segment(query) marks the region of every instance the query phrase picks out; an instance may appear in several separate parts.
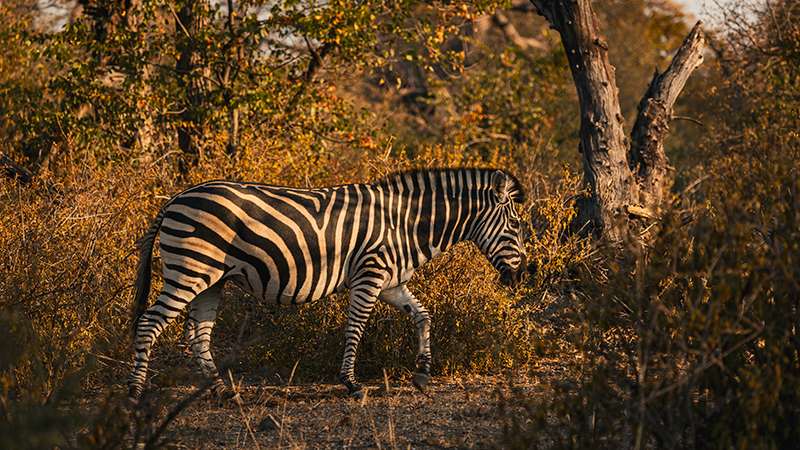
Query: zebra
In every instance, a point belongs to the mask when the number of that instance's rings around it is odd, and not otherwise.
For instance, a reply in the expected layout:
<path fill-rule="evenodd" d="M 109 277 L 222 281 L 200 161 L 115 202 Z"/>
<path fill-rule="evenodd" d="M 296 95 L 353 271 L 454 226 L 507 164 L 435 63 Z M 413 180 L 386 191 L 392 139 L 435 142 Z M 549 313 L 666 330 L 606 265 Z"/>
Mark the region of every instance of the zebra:
<path fill-rule="evenodd" d="M 195 357 L 214 394 L 223 396 L 227 389 L 218 372 L 210 351 L 211 334 L 223 286 L 229 279 L 253 296 L 280 304 L 296 305 L 321 299 L 349 288 L 344 354 L 339 376 L 351 397 L 362 398 L 365 392 L 354 377 L 355 354 L 365 326 L 378 299 L 413 319 L 418 335 L 417 371 L 412 378 L 413 385 L 424 393 L 431 376 L 430 315 L 406 286 L 416 269 L 460 241 L 472 241 L 500 273 L 499 282 L 516 287 L 527 270 L 523 227 L 516 207 L 527 199 L 519 179 L 502 170 L 461 168 L 400 171 L 372 184 L 353 184 L 309 189 L 231 181 L 211 181 L 196 185 L 172 197 L 160 210 L 140 242 L 133 309 L 133 327 L 135 334 L 134 362 L 128 384 L 130 399 L 137 400 L 143 392 L 151 347 L 161 332 L 185 309 L 189 308 L 183 331 Z M 163 288 L 153 305 L 147 308 L 151 281 L 151 266 L 154 243 L 158 234 L 163 272 Z"/>

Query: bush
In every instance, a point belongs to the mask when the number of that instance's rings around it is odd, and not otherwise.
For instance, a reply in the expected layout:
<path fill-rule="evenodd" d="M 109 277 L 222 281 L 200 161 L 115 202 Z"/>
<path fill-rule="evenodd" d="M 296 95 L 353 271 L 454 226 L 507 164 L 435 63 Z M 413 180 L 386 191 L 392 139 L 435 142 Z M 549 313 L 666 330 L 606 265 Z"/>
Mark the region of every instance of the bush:
<path fill-rule="evenodd" d="M 49 445 L 68 445 L 79 427 L 89 426 L 85 443 L 100 446 L 121 437 L 115 434 L 142 425 L 133 419 L 103 417 L 76 419 L 58 408 L 79 388 L 119 386 L 128 376 L 130 355 L 129 308 L 136 261 L 135 243 L 163 203 L 186 186 L 208 179 L 229 178 L 299 186 L 319 186 L 374 179 L 394 170 L 440 161 L 442 165 L 482 164 L 475 155 L 453 155 L 441 147 L 421 148 L 418 160 L 408 159 L 403 151 L 349 161 L 291 146 L 279 148 L 269 141 L 245 141 L 246 145 L 238 155 L 229 155 L 218 146 L 185 178 L 180 177 L 170 156 L 148 164 L 136 159 L 132 164 L 94 159 L 95 150 L 54 155 L 32 184 L 22 185 L 11 179 L 0 179 L 0 241 L 5 251 L 0 257 L 0 311 L 11 335 L 7 342 L 25 342 L 11 349 L 20 352 L 2 356 L 3 401 L 13 416 L 14 439 L 34 442 L 20 434 L 35 429 L 53 429 L 51 440 L 44 431 L 36 438 L 48 439 Z M 495 272 L 472 244 L 461 244 L 421 269 L 410 287 L 431 312 L 435 376 L 518 367 L 530 360 L 533 329 L 519 295 L 498 288 Z M 213 340 L 219 362 L 240 371 L 262 368 L 290 368 L 300 359 L 296 376 L 307 381 L 336 381 L 341 359 L 348 296 L 342 295 L 300 307 L 278 307 L 252 298 L 231 285 L 225 292 Z M 379 306 L 370 320 L 358 354 L 357 375 L 367 381 L 381 376 L 385 368 L 393 377 L 404 378 L 415 366 L 417 339 L 413 322 L 387 306 Z M 159 380 L 175 379 L 175 362 L 183 353 L 184 341 L 179 324 L 168 328 L 154 347 L 152 368 L 161 374 Z M 102 403 L 110 415 L 119 408 L 119 399 L 113 396 Z M 160 288 L 160 272 L 156 266 L 151 300 Z M 199 373 L 193 361 L 187 365 L 190 373 Z"/>
<path fill-rule="evenodd" d="M 34 186 L 21 186 L 8 179 L 0 180 L 0 196 L 2 203 L 0 226 L 0 241 L 4 252 L 0 258 L 3 275 L 0 279 L 0 305 L 4 311 L 29 322 L 34 342 L 38 345 L 47 391 L 56 387 L 65 375 L 80 370 L 89 356 L 100 351 L 108 357 L 116 359 L 125 347 L 126 294 L 130 285 L 129 272 L 135 264 L 131 254 L 130 238 L 138 232 L 139 224 L 135 216 L 147 208 L 152 200 L 141 194 L 142 186 L 130 170 L 116 169 L 94 172 L 78 169 L 70 179 L 57 179 L 45 174 Z M 16 372 L 17 386 L 24 387 L 31 375 L 26 369 Z"/>
<path fill-rule="evenodd" d="M 587 265 L 574 265 L 576 290 L 559 318 L 566 335 L 552 345 L 574 354 L 569 371 L 550 380 L 536 398 L 521 392 L 505 400 L 507 447 L 514 448 L 548 445 L 557 448 L 642 448 L 796 448 L 800 445 L 798 395 L 800 384 L 800 339 L 798 335 L 800 297 L 798 259 L 800 255 L 800 174 L 783 162 L 786 155 L 796 155 L 799 144 L 777 141 L 767 153 L 767 139 L 759 156 L 733 154 L 711 166 L 700 193 L 673 199 L 653 246 L 644 250 L 632 241 L 627 248 L 599 249 L 600 258 Z M 746 158 L 747 164 L 731 162 Z"/>
<path fill-rule="evenodd" d="M 516 299 L 506 291 L 498 290 L 495 272 L 472 244 L 461 244 L 419 269 L 409 285 L 410 289 L 431 314 L 433 366 L 431 371 L 437 375 L 453 375 L 486 371 L 518 366 L 530 358 L 530 327 L 525 308 L 516 307 Z M 311 304 L 295 307 L 267 305 L 250 297 L 233 296 L 221 310 L 220 321 L 222 334 L 232 335 L 246 316 L 247 324 L 244 340 L 256 341 L 248 349 L 247 366 L 258 367 L 267 364 L 281 368 L 290 368 L 299 360 L 297 374 L 301 379 L 333 381 L 337 379 L 343 351 L 343 339 L 349 298 L 345 292 Z M 369 321 L 362 338 L 356 364 L 358 377 L 364 379 L 379 379 L 385 369 L 390 376 L 404 377 L 416 369 L 417 333 L 413 322 L 403 314 L 379 302 Z"/>

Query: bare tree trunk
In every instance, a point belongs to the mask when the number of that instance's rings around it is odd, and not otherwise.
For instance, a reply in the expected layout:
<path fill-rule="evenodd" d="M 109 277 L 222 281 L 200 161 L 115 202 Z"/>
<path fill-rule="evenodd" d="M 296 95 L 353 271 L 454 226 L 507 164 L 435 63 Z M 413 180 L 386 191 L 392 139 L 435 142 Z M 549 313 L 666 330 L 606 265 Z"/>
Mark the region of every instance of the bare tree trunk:
<path fill-rule="evenodd" d="M 176 16 L 176 32 L 179 36 L 180 57 L 176 64 L 176 71 L 178 75 L 179 87 L 183 89 L 185 102 L 182 106 L 181 123 L 178 127 L 178 141 L 179 147 L 187 158 L 188 165 L 196 165 L 199 160 L 203 158 L 203 149 L 207 133 L 207 128 L 203 115 L 203 110 L 208 89 L 209 71 L 203 63 L 203 56 L 195 38 L 208 24 L 209 0 L 187 0 Z M 181 172 L 188 172 L 188 166 L 181 165 Z"/>
<path fill-rule="evenodd" d="M 156 143 L 155 138 L 155 129 L 154 114 L 151 107 L 147 106 L 145 111 L 141 111 L 141 116 L 142 122 L 137 129 L 137 135 L 136 137 L 139 148 L 148 152 L 152 150 Z M 146 66 L 141 75 L 144 81 L 143 88 L 141 93 L 143 97 L 148 97 L 152 91 L 150 83 L 152 76 L 152 72 L 149 66 Z"/>
<path fill-rule="evenodd" d="M 577 90 L 581 110 L 580 151 L 583 156 L 585 196 L 577 201 L 578 213 L 572 225 L 577 229 L 605 237 L 613 242 L 620 242 L 627 232 L 629 215 L 654 217 L 667 183 L 668 161 L 664 152 L 663 141 L 666 136 L 674 102 L 688 77 L 701 61 L 702 38 L 699 33 L 700 23 L 696 25 L 666 73 L 661 76 L 657 74 L 640 105 L 640 112 L 634 128 L 634 144 L 630 145 L 624 134 L 614 70 L 608 59 L 608 45 L 600 34 L 599 25 L 590 0 L 531 0 L 537 9 L 560 34 Z"/>
<path fill-rule="evenodd" d="M 638 197 L 637 187 L 627 163 L 627 143 L 622 125 L 623 119 L 620 112 L 614 69 L 609 62 L 607 53 L 608 45 L 600 35 L 599 24 L 589 0 L 569 1 L 555 1 L 533 0 L 534 4 L 556 30 L 560 33 L 578 95 L 581 112 L 580 139 L 579 151 L 583 154 L 584 186 L 587 190 L 587 197 L 580 198 L 575 223 L 590 232 L 600 232 L 616 242 L 621 237 L 618 225 L 623 222 L 624 205 L 633 204 Z"/>
<path fill-rule="evenodd" d="M 703 40 L 700 34 L 702 24 L 698 23 L 689 34 L 668 68 L 662 75 L 656 71 L 647 91 L 638 106 L 638 115 L 631 134 L 632 140 L 628 158 L 631 170 L 636 177 L 639 185 L 639 204 L 656 214 L 669 182 L 668 173 L 671 169 L 662 144 L 669 131 L 669 127 L 673 114 L 673 105 L 689 76 L 703 61 L 702 52 Z"/>
<path fill-rule="evenodd" d="M 239 144 L 239 110 L 235 107 L 231 107 L 229 114 L 229 140 L 226 151 L 230 154 L 235 154 L 238 152 Z"/>
<path fill-rule="evenodd" d="M 233 103 L 232 94 L 227 97 L 227 101 L 229 110 L 229 137 L 226 150 L 229 154 L 233 155 L 237 153 L 239 149 L 239 107 Z M 238 45 L 234 54 L 229 60 L 231 63 L 227 64 L 220 81 L 222 87 L 229 88 L 238 75 L 238 65 L 242 58 L 242 48 Z M 227 29 L 231 36 L 236 35 L 235 26 L 235 20 L 236 12 L 233 0 L 227 0 Z M 231 70 L 236 65 L 237 70 Z"/>
<path fill-rule="evenodd" d="M 145 109 L 139 111 L 141 122 L 137 129 L 136 140 L 140 149 L 147 151 L 151 150 L 155 143 L 155 134 L 154 113 L 147 103 L 145 103 Z M 134 32 L 139 28 L 142 19 L 138 11 L 142 6 L 142 0 L 127 0 L 123 2 L 125 6 L 125 14 L 124 19 L 125 25 L 129 31 Z M 151 83 L 152 77 L 152 69 L 149 64 L 145 64 L 140 75 L 142 82 L 142 89 L 140 93 L 141 97 L 145 98 L 149 97 L 152 91 Z M 142 52 L 139 50 L 138 59 L 142 59 Z"/>

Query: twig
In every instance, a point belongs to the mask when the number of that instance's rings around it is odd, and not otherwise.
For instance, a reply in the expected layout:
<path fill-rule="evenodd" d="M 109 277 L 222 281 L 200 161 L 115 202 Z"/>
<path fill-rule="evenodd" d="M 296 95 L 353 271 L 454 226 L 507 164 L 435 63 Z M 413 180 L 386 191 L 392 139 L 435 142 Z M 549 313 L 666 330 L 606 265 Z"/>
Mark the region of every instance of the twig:
<path fill-rule="evenodd" d="M 389 407 L 389 419 L 388 423 L 390 444 L 391 444 L 392 450 L 397 450 L 397 445 L 395 431 L 394 426 L 393 403 L 391 394 L 390 396 L 388 377 L 385 368 L 383 370 L 384 377 L 384 381 L 386 389 L 387 400 Z"/>
<path fill-rule="evenodd" d="M 250 421 L 244 411 L 242 406 L 242 402 L 238 392 L 236 390 L 236 385 L 233 378 L 230 370 L 228 370 L 228 374 L 231 381 L 231 386 L 235 394 L 234 398 L 237 399 L 237 404 L 240 412 L 244 420 L 245 425 L 248 431 L 254 442 L 256 450 L 260 450 L 260 447 L 252 429 L 250 425 Z"/>
<path fill-rule="evenodd" d="M 97 354 L 91 354 L 100 360 L 103 360 L 114 363 L 127 366 L 131 366 L 132 365 L 130 362 L 114 359 L 103 355 Z"/>
<path fill-rule="evenodd" d="M 684 120 L 692 122 L 704 127 L 704 124 L 698 120 L 691 117 L 683 116 L 677 116 L 673 115 L 671 118 L 674 120 Z"/>
<path fill-rule="evenodd" d="M 280 429 L 278 445 L 278 448 L 280 448 L 282 441 L 284 430 L 284 425 L 286 418 L 286 408 L 288 401 L 289 397 L 288 392 L 284 399 L 283 408 L 281 414 Z M 294 376 L 297 367 L 299 363 L 300 359 L 298 359 L 295 364 L 293 368 L 288 381 L 287 386 L 288 387 L 290 386 Z"/>

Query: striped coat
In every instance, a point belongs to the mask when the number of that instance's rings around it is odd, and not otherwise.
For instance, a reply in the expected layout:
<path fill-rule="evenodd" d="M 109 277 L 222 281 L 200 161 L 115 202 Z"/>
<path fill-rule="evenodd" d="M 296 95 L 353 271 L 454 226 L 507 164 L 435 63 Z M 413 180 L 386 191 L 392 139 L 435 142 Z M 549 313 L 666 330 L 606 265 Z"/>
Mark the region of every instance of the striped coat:
<path fill-rule="evenodd" d="M 413 384 L 423 391 L 430 377 L 430 316 L 406 287 L 416 268 L 460 241 L 472 240 L 500 273 L 502 283 L 516 285 L 526 270 L 526 259 L 517 205 L 526 199 L 518 179 L 502 171 L 487 169 L 443 169 L 399 173 L 373 184 L 356 184 L 310 189 L 227 181 L 206 182 L 179 193 L 163 206 L 143 238 L 134 301 L 136 337 L 134 365 L 129 384 L 131 398 L 137 398 L 143 391 L 150 350 L 157 337 L 185 308 L 189 311 L 185 326 L 185 333 L 205 375 L 215 380 L 215 392 L 225 391 L 210 353 L 210 337 L 223 284 L 229 279 L 256 297 L 284 304 L 299 304 L 320 299 L 349 288 L 350 298 L 345 335 L 345 352 L 340 377 L 352 396 L 363 396 L 363 389 L 355 382 L 354 369 L 356 351 L 363 329 L 377 300 L 383 301 L 409 316 L 416 324 L 419 337 L 418 365 Z M 159 235 L 164 284 L 157 300 L 148 308 L 152 254 L 155 238 Z"/>

